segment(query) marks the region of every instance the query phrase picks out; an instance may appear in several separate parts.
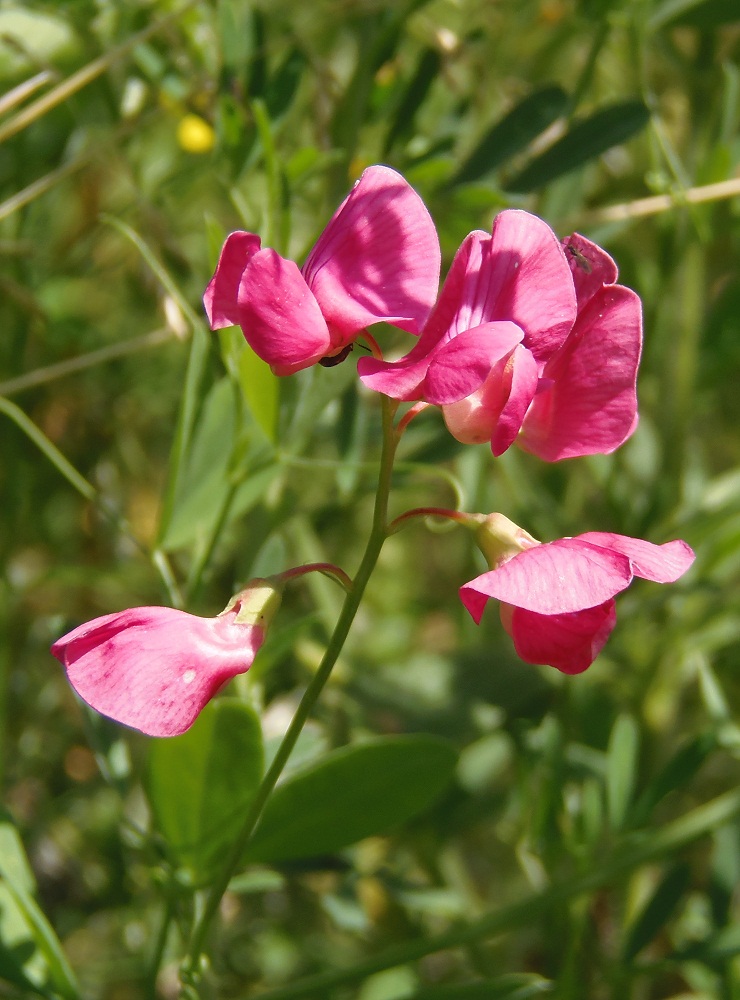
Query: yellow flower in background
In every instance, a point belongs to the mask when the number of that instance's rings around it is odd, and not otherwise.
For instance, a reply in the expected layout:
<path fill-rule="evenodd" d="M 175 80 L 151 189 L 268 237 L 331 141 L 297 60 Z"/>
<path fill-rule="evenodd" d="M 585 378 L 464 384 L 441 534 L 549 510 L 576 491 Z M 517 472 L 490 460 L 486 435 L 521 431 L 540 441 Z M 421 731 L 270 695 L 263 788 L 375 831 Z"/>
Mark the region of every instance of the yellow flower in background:
<path fill-rule="evenodd" d="M 212 150 L 215 144 L 215 132 L 211 125 L 201 117 L 195 114 L 189 113 L 184 116 L 179 123 L 177 130 L 177 140 L 182 149 L 189 153 L 198 154 L 206 153 Z"/>

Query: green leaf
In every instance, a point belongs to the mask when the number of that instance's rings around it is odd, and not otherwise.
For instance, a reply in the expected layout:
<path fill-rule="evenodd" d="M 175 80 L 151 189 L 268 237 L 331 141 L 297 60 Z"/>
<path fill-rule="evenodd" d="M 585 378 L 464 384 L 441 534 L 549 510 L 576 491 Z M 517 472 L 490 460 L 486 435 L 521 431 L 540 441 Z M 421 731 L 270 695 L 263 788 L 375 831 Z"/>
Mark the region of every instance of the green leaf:
<path fill-rule="evenodd" d="M 295 95 L 303 75 L 306 64 L 306 56 L 300 48 L 292 47 L 281 64 L 269 79 L 265 91 L 265 105 L 270 118 L 273 123 L 277 122 L 284 113 L 288 110 Z"/>
<path fill-rule="evenodd" d="M 413 76 L 407 86 L 393 116 L 385 141 L 383 154 L 386 158 L 391 149 L 398 141 L 411 136 L 415 116 L 440 70 L 441 58 L 436 48 L 426 48 L 422 53 Z"/>
<path fill-rule="evenodd" d="M 566 113 L 570 98 L 559 86 L 550 86 L 541 89 L 522 100 L 486 133 L 449 184 L 454 185 L 470 182 L 492 172 L 517 153 L 524 149 L 557 119 Z"/>
<path fill-rule="evenodd" d="M 649 19 L 649 27 L 653 30 L 667 26 L 685 25 L 707 30 L 726 24 L 740 22 L 740 11 L 736 0 L 668 0 L 660 4 Z"/>
<path fill-rule="evenodd" d="M 192 728 L 181 736 L 153 741 L 150 746 L 146 786 L 156 826 L 164 838 L 173 863 L 191 870 L 196 883 L 207 881 L 218 865 L 240 828 L 263 773 L 263 748 L 259 719 L 252 709 L 235 699 L 225 698 L 207 705 Z"/>
<path fill-rule="evenodd" d="M 332 752 L 316 764 L 297 773 L 277 788 L 268 803 L 247 853 L 250 861 L 275 862 L 315 856 L 333 852 L 366 837 L 388 831 L 425 809 L 440 795 L 452 780 L 457 758 L 454 748 L 446 741 L 426 734 L 380 738 Z"/>
<path fill-rule="evenodd" d="M 639 826 L 646 823 L 656 805 L 669 793 L 689 783 L 712 751 L 717 747 L 717 739 L 713 733 L 707 732 L 699 735 L 682 745 L 645 789 L 636 804 L 632 818 L 634 825 Z"/>
<path fill-rule="evenodd" d="M 46 996 L 55 993 L 66 1000 L 75 1000 L 79 995 L 78 987 L 59 940 L 33 896 L 35 889 L 34 879 L 18 833 L 8 813 L 0 807 L 0 976 L 10 983 Z"/>
<path fill-rule="evenodd" d="M 245 399 L 256 421 L 272 444 L 277 444 L 277 426 L 279 403 L 279 380 L 272 372 L 268 364 L 259 357 L 245 341 L 238 363 L 239 383 Z"/>
<path fill-rule="evenodd" d="M 607 754 L 607 763 L 606 782 L 608 814 L 612 829 L 618 830 L 623 827 L 632 798 L 637 776 L 639 745 L 639 729 L 634 719 L 627 715 L 620 715 L 615 722 L 611 732 Z"/>
<path fill-rule="evenodd" d="M 690 873 L 689 867 L 684 863 L 679 863 L 668 871 L 645 906 L 635 920 L 627 932 L 623 953 L 625 960 L 631 960 L 644 947 L 651 942 L 670 917 L 689 885 Z"/>
<path fill-rule="evenodd" d="M 429 987 L 411 995 L 407 1000 L 526 1000 L 549 991 L 553 988 L 553 983 L 536 974 L 525 973 L 502 975 L 495 979 L 466 984 Z"/>
<path fill-rule="evenodd" d="M 228 378 L 223 378 L 212 387 L 201 409 L 186 468 L 181 478 L 168 528 L 161 542 L 162 549 L 171 550 L 185 547 L 194 541 L 208 536 L 225 497 L 232 485 L 228 474 L 236 430 L 235 390 Z"/>
<path fill-rule="evenodd" d="M 645 127 L 650 119 L 650 112 L 641 101 L 631 100 L 603 108 L 588 118 L 577 123 L 560 139 L 534 160 L 523 170 L 504 185 L 508 191 L 530 192 L 598 157 L 607 150 L 627 140 Z"/>

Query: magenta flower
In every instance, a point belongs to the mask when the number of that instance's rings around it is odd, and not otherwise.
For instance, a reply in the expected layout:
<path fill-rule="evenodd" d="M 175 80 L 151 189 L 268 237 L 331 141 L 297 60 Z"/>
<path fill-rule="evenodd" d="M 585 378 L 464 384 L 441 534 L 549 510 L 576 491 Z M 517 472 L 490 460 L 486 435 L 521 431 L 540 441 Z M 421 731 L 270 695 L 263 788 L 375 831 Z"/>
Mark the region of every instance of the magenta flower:
<path fill-rule="evenodd" d="M 449 430 L 462 443 L 490 442 L 495 455 L 503 453 L 513 441 L 538 390 L 546 366 L 563 346 L 576 321 L 577 305 L 572 273 L 562 246 L 549 226 L 537 217 L 521 210 L 506 210 L 495 218 L 491 237 L 479 230 L 468 235 L 458 251 L 438 301 L 418 342 L 404 359 L 394 363 L 363 357 L 357 367 L 367 386 L 399 400 L 422 400 L 441 406 Z"/>
<path fill-rule="evenodd" d="M 477 539 L 493 568 L 460 588 L 461 601 L 478 624 L 489 599 L 496 598 L 501 604 L 501 622 L 513 640 L 517 654 L 526 662 L 551 665 L 568 674 L 581 673 L 593 662 L 616 624 L 614 596 L 626 588 L 635 576 L 660 583 L 674 582 L 690 568 L 695 554 L 685 542 L 677 540 L 659 546 L 643 540 L 605 532 L 589 532 L 576 537 L 540 544 L 502 515 L 480 516 Z"/>
<path fill-rule="evenodd" d="M 279 375 L 287 375 L 327 359 L 336 358 L 349 348 L 360 331 L 370 324 L 384 321 L 418 334 L 437 296 L 441 253 L 434 225 L 420 197 L 395 170 L 380 165 L 366 169 L 310 252 L 302 269 L 270 248 L 261 249 L 260 237 L 246 232 L 234 232 L 226 239 L 215 273 L 204 294 L 205 308 L 212 330 L 238 324 L 252 348 Z"/>
<path fill-rule="evenodd" d="M 635 292 L 616 283 L 617 268 L 612 258 L 599 247 L 577 233 L 563 241 L 570 264 L 578 303 L 577 319 L 564 345 L 546 364 L 539 389 L 526 415 L 517 444 L 547 461 L 592 454 L 612 452 L 632 434 L 637 425 L 636 381 L 642 345 L 641 301 Z"/>
<path fill-rule="evenodd" d="M 204 618 L 166 607 L 141 607 L 103 616 L 76 628 L 56 641 L 50 651 L 63 664 L 72 687 L 92 708 L 118 722 L 152 736 L 175 736 L 188 729 L 209 700 L 231 677 L 248 670 L 263 643 L 267 626 L 279 603 L 280 593 L 269 581 L 254 581 L 251 586 L 236 596 L 218 617 Z"/>

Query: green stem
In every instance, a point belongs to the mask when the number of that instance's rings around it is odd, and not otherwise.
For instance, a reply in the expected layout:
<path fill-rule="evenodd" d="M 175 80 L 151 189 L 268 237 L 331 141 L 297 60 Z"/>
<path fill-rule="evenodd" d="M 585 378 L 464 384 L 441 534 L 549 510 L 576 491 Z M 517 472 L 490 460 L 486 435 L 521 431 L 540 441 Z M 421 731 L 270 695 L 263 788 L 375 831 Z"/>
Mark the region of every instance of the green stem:
<path fill-rule="evenodd" d="M 264 777 L 220 875 L 209 889 L 204 908 L 194 930 L 189 951 L 181 974 L 185 995 L 192 996 L 198 985 L 200 964 L 208 932 L 230 880 L 240 865 L 250 838 L 304 726 L 341 652 L 386 538 L 388 501 L 395 454 L 399 438 L 393 427 L 394 401 L 382 396 L 383 444 L 371 529 L 363 557 L 343 604 L 338 620 L 319 668 L 307 688 L 269 769 Z"/>
<path fill-rule="evenodd" d="M 529 895 L 519 902 L 497 909 L 470 923 L 457 925 L 445 933 L 393 946 L 347 969 L 333 970 L 308 977 L 286 986 L 260 994 L 257 1000 L 291 1000 L 311 996 L 327 997 L 332 989 L 356 983 L 376 973 L 408 963 L 442 950 L 464 946 L 509 932 L 518 927 L 528 926 L 552 909 L 588 892 L 592 892 L 621 879 L 630 871 L 687 845 L 740 815 L 740 791 L 734 790 L 718 797 L 656 830 L 640 832 L 639 838 L 630 838 L 600 867 L 552 885 L 541 892 Z"/>

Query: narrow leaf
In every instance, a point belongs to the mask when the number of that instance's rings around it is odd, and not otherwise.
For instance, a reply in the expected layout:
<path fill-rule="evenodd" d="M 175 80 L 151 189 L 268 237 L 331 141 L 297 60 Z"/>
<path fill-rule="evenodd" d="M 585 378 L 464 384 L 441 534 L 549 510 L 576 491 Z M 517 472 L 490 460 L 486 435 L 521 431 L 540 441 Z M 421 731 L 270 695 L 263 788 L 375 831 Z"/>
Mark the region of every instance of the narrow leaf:
<path fill-rule="evenodd" d="M 416 69 L 403 94 L 391 122 L 384 145 L 384 156 L 386 156 L 397 142 L 410 136 L 415 117 L 438 73 L 441 65 L 441 58 L 436 48 L 426 48 L 419 59 Z"/>
<path fill-rule="evenodd" d="M 534 160 L 523 170 L 504 185 L 508 191 L 530 192 L 598 157 L 607 150 L 627 140 L 645 127 L 650 119 L 650 112 L 642 102 L 633 100 L 603 108 L 588 118 L 577 123 L 560 139 Z"/>
<path fill-rule="evenodd" d="M 80 994 L 74 976 L 60 942 L 33 896 L 35 889 L 34 878 L 19 835 L 9 814 L 0 808 L 0 975 L 16 985 L 46 995 L 52 990 L 68 1000 L 74 1000 Z"/>
<path fill-rule="evenodd" d="M 245 399 L 256 421 L 272 444 L 277 444 L 277 425 L 279 402 L 279 381 L 264 361 L 256 355 L 249 345 L 245 343 L 239 358 L 239 383 Z"/>
<path fill-rule="evenodd" d="M 553 988 L 553 982 L 535 974 L 527 973 L 502 975 L 495 979 L 466 984 L 429 987 L 413 994 L 408 1000 L 527 1000 L 532 997 L 540 996 Z"/>
<path fill-rule="evenodd" d="M 692 779 L 709 755 L 717 747 L 717 739 L 713 733 L 707 732 L 697 736 L 679 748 L 662 769 L 647 786 L 637 802 L 632 819 L 636 827 L 645 824 L 649 819 L 653 809 L 667 794 L 687 784 Z"/>
<path fill-rule="evenodd" d="M 493 171 L 512 157 L 523 150 L 557 119 L 566 113 L 569 102 L 569 96 L 559 86 L 548 86 L 529 95 L 512 109 L 486 133 L 450 183 L 456 185 L 475 180 Z"/>
<path fill-rule="evenodd" d="M 627 932 L 623 953 L 625 960 L 632 960 L 646 945 L 651 942 L 669 919 L 689 885 L 690 873 L 688 866 L 684 863 L 680 863 L 670 869 L 658 886 L 652 896 Z"/>
<path fill-rule="evenodd" d="M 639 732 L 636 722 L 631 716 L 620 715 L 615 722 L 610 737 L 607 755 L 607 801 L 610 824 L 615 831 L 623 827 L 635 786 L 637 773 L 639 745 Z"/>

